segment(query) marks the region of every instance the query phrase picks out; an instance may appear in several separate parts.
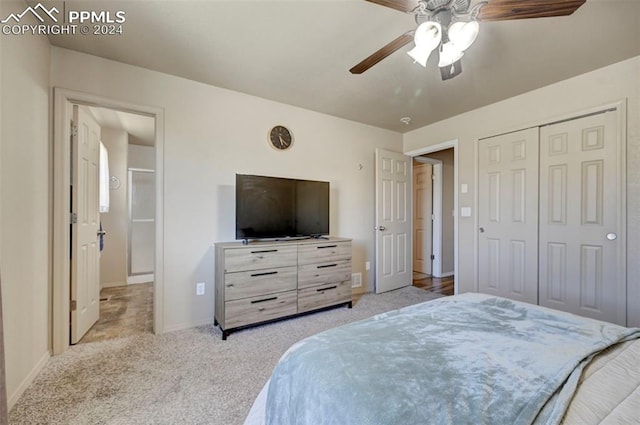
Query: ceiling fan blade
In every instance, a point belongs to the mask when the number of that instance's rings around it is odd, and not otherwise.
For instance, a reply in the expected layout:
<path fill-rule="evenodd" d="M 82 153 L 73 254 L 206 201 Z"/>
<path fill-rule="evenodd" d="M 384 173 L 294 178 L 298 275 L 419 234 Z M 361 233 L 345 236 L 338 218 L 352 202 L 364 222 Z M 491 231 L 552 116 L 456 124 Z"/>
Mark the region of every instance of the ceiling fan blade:
<path fill-rule="evenodd" d="M 365 0 L 367 1 L 394 9 L 403 12 L 409 12 L 413 10 L 417 7 L 419 0 Z"/>
<path fill-rule="evenodd" d="M 403 34 L 372 54 L 350 69 L 351 74 L 361 74 L 399 49 L 413 40 L 414 32 L 416 32 L 412 30 Z"/>
<path fill-rule="evenodd" d="M 478 20 L 485 21 L 492 21 L 535 18 L 563 16 L 570 15 L 587 1 L 585 0 L 489 0 L 488 4 L 484 5 L 481 9 L 478 16 Z"/>

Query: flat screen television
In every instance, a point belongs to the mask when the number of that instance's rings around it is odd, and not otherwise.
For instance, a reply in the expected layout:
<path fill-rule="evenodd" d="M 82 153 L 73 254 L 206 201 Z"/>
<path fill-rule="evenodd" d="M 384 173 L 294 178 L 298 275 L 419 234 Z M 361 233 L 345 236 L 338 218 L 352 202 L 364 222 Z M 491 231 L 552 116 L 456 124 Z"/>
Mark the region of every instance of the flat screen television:
<path fill-rule="evenodd" d="M 236 239 L 266 239 L 296 237 L 318 237 L 329 234 L 329 182 L 250 175 L 236 174 Z"/>

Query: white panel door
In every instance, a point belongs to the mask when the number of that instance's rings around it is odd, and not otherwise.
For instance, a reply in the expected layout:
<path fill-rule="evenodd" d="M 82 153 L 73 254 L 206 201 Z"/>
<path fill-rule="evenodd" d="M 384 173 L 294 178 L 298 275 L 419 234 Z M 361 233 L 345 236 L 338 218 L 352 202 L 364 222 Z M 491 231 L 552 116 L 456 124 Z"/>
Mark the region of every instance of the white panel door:
<path fill-rule="evenodd" d="M 432 239 L 433 211 L 433 165 L 424 163 L 422 164 L 414 165 L 413 172 L 414 192 L 413 190 L 414 218 L 414 225 L 413 234 L 414 238 L 413 259 L 413 270 L 422 273 L 432 275 L 432 247 L 433 243 Z"/>
<path fill-rule="evenodd" d="M 538 300 L 538 244 L 538 128 L 533 128 L 486 139 L 479 141 L 479 216 L 478 287 L 481 292 L 536 304 Z"/>
<path fill-rule="evenodd" d="M 99 263 L 100 256 L 99 245 L 99 176 L 100 128 L 86 108 L 74 106 L 74 124 L 78 127 L 72 138 L 72 211 L 75 217 L 72 224 L 71 283 L 71 343 L 76 344 L 99 318 L 99 295 L 100 287 L 99 278 L 100 274 Z"/>
<path fill-rule="evenodd" d="M 624 187 L 621 180 L 622 165 L 616 111 L 596 115 L 542 127 L 540 138 L 540 304 L 546 306 L 597 319 L 625 325 L 626 317 L 625 289 L 626 285 L 624 251 L 625 230 L 621 212 L 624 195 Z"/>
<path fill-rule="evenodd" d="M 411 206 L 412 182 L 411 158 L 400 153 L 377 149 L 375 153 L 376 165 L 375 189 L 376 193 L 376 229 L 376 292 L 380 293 L 412 285 L 412 210 Z"/>

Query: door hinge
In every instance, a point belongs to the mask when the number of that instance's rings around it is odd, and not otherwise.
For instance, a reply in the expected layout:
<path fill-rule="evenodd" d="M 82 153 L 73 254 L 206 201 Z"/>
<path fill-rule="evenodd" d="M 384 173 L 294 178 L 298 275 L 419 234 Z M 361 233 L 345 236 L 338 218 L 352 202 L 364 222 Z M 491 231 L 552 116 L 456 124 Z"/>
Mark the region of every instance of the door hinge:
<path fill-rule="evenodd" d="M 76 224 L 77 222 L 77 213 L 71 213 L 71 214 L 70 218 L 71 224 Z"/>
<path fill-rule="evenodd" d="M 435 260 L 435 255 L 432 254 L 431 256 L 431 260 Z"/>
<path fill-rule="evenodd" d="M 77 301 L 75 300 L 71 300 L 70 307 L 71 311 L 76 311 L 77 307 Z"/>
<path fill-rule="evenodd" d="M 72 122 L 71 123 L 71 136 L 73 137 L 77 137 L 78 133 L 78 126 Z"/>
<path fill-rule="evenodd" d="M 434 221 L 435 221 L 435 214 L 432 214 L 431 216 L 431 220 Z"/>

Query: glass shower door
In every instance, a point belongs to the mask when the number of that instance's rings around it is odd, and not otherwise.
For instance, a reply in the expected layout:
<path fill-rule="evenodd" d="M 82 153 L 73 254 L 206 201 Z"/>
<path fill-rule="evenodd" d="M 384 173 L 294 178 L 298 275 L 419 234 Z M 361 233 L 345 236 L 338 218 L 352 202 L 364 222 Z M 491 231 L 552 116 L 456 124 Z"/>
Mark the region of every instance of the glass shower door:
<path fill-rule="evenodd" d="M 134 276 L 151 275 L 149 279 L 153 281 L 155 245 L 155 174 L 153 170 L 129 169 L 129 247 L 128 276 Z"/>

